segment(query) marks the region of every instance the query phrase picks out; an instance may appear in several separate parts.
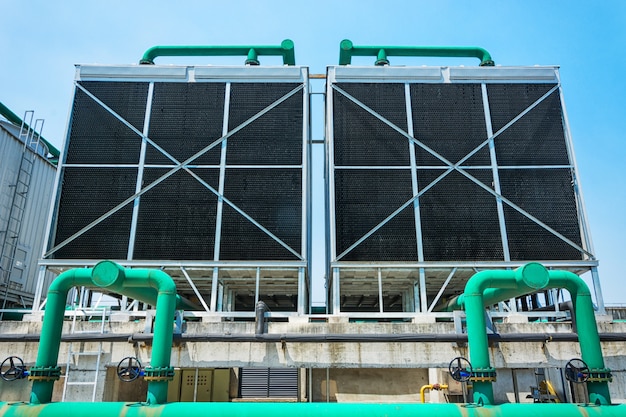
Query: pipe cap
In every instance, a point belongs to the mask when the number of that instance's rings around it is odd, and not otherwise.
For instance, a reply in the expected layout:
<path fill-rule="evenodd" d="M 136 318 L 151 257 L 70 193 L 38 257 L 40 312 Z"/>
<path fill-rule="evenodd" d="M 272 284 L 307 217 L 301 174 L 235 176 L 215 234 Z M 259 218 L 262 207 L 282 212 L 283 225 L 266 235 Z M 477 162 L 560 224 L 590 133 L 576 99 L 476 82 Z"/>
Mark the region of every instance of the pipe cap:
<path fill-rule="evenodd" d="M 539 263 L 532 262 L 520 267 L 517 271 L 518 275 L 525 284 L 534 289 L 540 289 L 544 288 L 548 285 L 549 281 L 549 272 L 544 266 Z"/>
<path fill-rule="evenodd" d="M 95 265 L 92 271 L 92 279 L 95 285 L 102 287 L 110 287 L 117 284 L 121 284 L 124 278 L 124 268 L 116 263 L 111 261 L 102 261 Z"/>

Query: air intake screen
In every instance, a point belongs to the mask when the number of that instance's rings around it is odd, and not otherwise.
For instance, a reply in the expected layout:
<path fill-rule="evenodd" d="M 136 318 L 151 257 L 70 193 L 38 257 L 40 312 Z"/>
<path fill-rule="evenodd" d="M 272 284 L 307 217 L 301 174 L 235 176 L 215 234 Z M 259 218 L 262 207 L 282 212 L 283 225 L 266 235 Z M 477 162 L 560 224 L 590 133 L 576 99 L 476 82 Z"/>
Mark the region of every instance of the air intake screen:
<path fill-rule="evenodd" d="M 417 261 L 421 253 L 423 261 L 502 261 L 508 257 L 512 260 L 581 260 L 583 254 L 576 197 L 572 179 L 559 92 L 555 84 L 487 84 L 486 89 L 479 83 L 402 83 L 382 82 L 338 82 L 332 86 L 332 173 L 334 177 L 334 215 L 335 261 Z"/>
<path fill-rule="evenodd" d="M 48 257 L 60 259 L 125 259 L 146 260 L 303 260 L 303 189 L 305 164 L 303 160 L 304 107 L 303 84 L 296 82 L 247 82 L 227 83 L 223 81 L 188 82 L 164 77 L 153 82 L 97 81 L 77 82 L 66 159 L 62 165 L 59 202 Z"/>

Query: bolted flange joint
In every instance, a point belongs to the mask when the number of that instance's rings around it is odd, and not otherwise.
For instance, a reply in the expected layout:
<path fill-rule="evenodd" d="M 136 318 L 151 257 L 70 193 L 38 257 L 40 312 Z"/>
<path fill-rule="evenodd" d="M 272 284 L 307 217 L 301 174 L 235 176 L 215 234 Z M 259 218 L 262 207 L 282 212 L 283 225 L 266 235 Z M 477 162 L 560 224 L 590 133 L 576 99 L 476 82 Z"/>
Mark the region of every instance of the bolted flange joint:
<path fill-rule="evenodd" d="M 471 376 L 470 381 L 477 382 L 496 382 L 496 368 L 474 368 Z"/>
<path fill-rule="evenodd" d="M 144 380 L 149 382 L 170 381 L 173 379 L 175 371 L 173 367 L 146 367 L 144 370 L 145 375 L 144 376 Z"/>
<path fill-rule="evenodd" d="M 588 377 L 586 382 L 612 382 L 612 377 L 611 370 L 607 368 L 603 368 L 601 369 L 590 369 L 588 373 Z"/>
<path fill-rule="evenodd" d="M 49 367 L 33 366 L 29 371 L 28 381 L 55 381 L 60 379 L 61 371 L 61 367 Z"/>

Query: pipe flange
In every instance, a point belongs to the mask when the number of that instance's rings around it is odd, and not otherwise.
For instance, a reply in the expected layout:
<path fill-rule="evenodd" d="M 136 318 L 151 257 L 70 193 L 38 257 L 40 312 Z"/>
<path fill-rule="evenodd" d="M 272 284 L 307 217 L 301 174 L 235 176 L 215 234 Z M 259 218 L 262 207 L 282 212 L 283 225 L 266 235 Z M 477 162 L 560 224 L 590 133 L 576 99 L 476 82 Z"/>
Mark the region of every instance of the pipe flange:
<path fill-rule="evenodd" d="M 144 370 L 145 374 L 144 376 L 144 380 L 150 382 L 156 382 L 171 381 L 174 377 L 175 371 L 173 367 L 146 367 Z"/>
<path fill-rule="evenodd" d="M 496 382 L 496 368 L 474 368 L 471 376 L 469 381 L 478 382 Z"/>
<path fill-rule="evenodd" d="M 612 377 L 611 370 L 607 368 L 601 369 L 589 369 L 588 375 L 587 382 L 612 382 Z"/>
<path fill-rule="evenodd" d="M 55 381 L 60 379 L 61 371 L 61 367 L 48 367 L 32 366 L 29 372 L 28 381 Z"/>

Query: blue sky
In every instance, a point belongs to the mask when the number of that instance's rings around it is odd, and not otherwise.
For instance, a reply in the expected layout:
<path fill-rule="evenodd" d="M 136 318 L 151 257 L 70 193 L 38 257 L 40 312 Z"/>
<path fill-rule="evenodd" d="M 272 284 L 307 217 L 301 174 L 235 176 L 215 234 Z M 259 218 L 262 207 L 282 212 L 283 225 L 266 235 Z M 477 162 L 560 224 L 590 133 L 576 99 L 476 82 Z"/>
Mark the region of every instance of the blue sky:
<path fill-rule="evenodd" d="M 0 0 L 2 52 L 0 71 L 0 100 L 20 116 L 26 109 L 34 109 L 37 117 L 45 118 L 44 137 L 60 148 L 63 142 L 72 92 L 75 63 L 136 64 L 145 50 L 154 45 L 278 44 L 285 38 L 294 40 L 297 64 L 309 66 L 312 73 L 324 73 L 327 65 L 338 64 L 339 41 L 348 37 L 357 45 L 417 45 L 480 46 L 488 50 L 498 65 L 559 65 L 572 136 L 596 253 L 600 261 L 600 274 L 605 303 L 626 303 L 626 290 L 622 287 L 626 236 L 626 109 L 626 0 L 607 0 L 596 2 L 555 0 L 445 1 L 397 0 L 375 1 L 364 0 L 270 1 L 198 1 L 68 0 L 60 1 L 28 0 L 18 1 Z M 434 59 L 392 60 L 391 64 L 440 65 L 476 65 L 475 60 Z M 156 63 L 234 63 L 217 59 L 185 59 L 158 58 Z M 266 58 L 262 64 L 278 63 Z"/>

